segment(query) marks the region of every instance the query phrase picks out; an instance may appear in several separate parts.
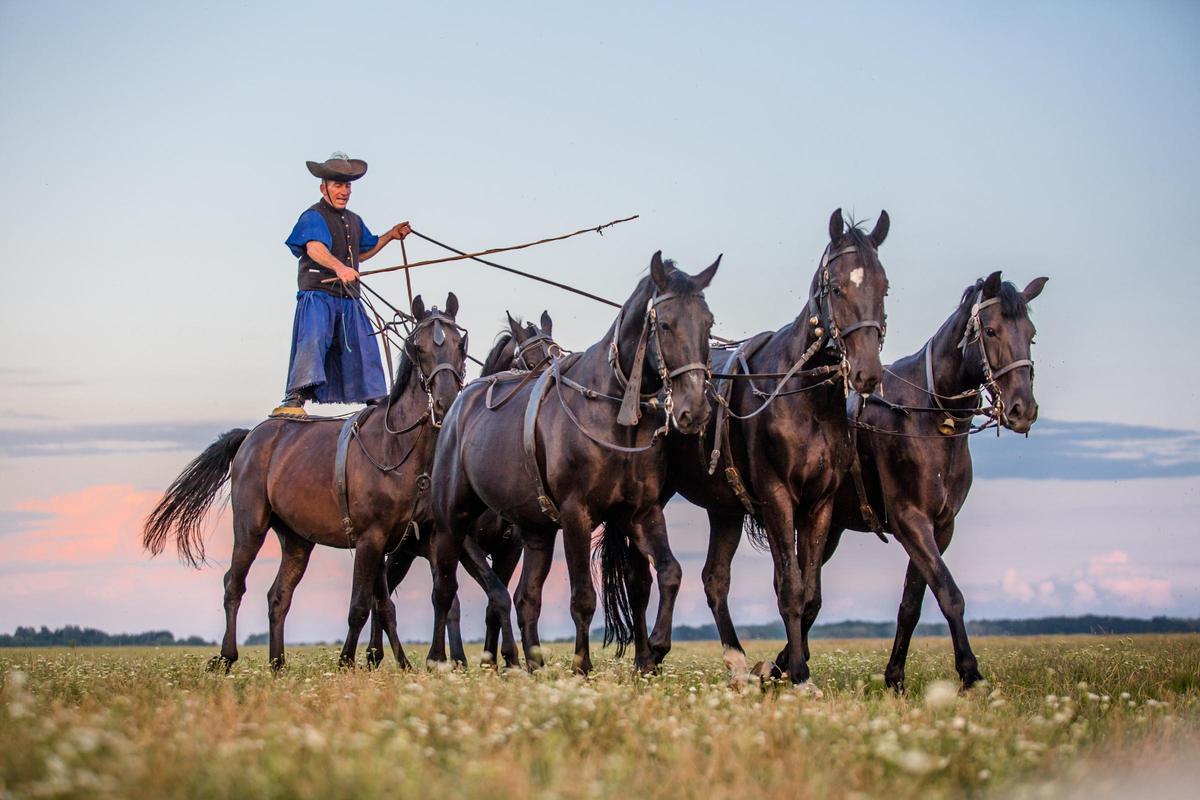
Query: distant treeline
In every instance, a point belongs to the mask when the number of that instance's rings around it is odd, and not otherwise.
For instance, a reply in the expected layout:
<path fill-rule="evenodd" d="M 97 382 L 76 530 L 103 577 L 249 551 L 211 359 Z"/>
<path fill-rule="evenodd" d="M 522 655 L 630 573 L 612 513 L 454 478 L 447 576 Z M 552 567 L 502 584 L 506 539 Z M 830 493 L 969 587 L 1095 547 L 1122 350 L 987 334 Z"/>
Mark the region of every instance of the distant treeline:
<path fill-rule="evenodd" d="M 1090 615 L 1072 617 L 1065 616 L 1022 619 L 976 620 L 967 622 L 968 632 L 974 636 L 1013 636 L 1093 634 L 1200 633 L 1200 619 L 1161 617 L 1146 619 Z M 810 633 L 811 638 L 891 638 L 895 632 L 895 622 L 847 621 L 814 625 Z M 739 636 L 746 639 L 785 639 L 782 621 L 763 625 L 746 625 L 738 627 Z M 714 624 L 698 626 L 681 626 L 673 628 L 672 639 L 680 641 L 702 641 L 719 639 Z M 943 619 L 933 622 L 918 624 L 914 636 L 949 636 L 949 630 Z"/>
<path fill-rule="evenodd" d="M 44 626 L 39 629 L 32 627 L 18 627 L 14 634 L 0 634 L 0 647 L 30 647 L 53 646 L 78 647 L 91 646 L 168 646 L 176 645 L 195 646 L 214 644 L 196 635 L 179 640 L 169 631 L 164 630 L 130 634 L 110 634 L 96 629 L 68 626 L 53 630 Z"/>
<path fill-rule="evenodd" d="M 1011 636 L 1097 634 L 1127 635 L 1131 634 L 1200 633 L 1200 619 L 1161 617 L 1146 619 L 1106 616 L 1087 615 L 1075 617 L 1051 617 L 1020 619 L 977 620 L 966 623 L 972 636 Z M 151 631 L 135 634 L 109 634 L 99 630 L 72 626 L 51 630 L 43 626 L 40 630 L 32 627 L 18 627 L 14 634 L 0 634 L 0 647 L 82 646 L 207 646 L 216 644 L 197 636 L 178 639 L 169 631 Z M 895 622 L 847 621 L 815 625 L 809 634 L 813 639 L 857 638 L 891 638 L 895 632 Z M 766 639 L 777 640 L 785 638 L 782 622 L 738 626 L 739 637 L 748 640 Z M 714 624 L 698 626 L 678 626 L 673 628 L 672 637 L 674 641 L 714 641 L 719 639 Z M 918 624 L 915 636 L 948 636 L 948 629 L 943 620 Z M 247 636 L 245 645 L 266 645 L 269 637 L 265 632 Z M 593 636 L 598 639 L 603 636 L 603 628 L 593 629 Z M 574 641 L 572 636 L 547 641 Z"/>

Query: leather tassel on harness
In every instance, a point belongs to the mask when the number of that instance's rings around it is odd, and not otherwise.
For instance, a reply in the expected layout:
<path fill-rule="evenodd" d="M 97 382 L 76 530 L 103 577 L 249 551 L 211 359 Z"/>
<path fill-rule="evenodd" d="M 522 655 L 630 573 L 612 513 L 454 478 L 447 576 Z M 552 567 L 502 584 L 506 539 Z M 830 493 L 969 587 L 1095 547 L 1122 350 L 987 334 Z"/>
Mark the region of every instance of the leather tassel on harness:
<path fill-rule="evenodd" d="M 652 299 L 648 305 L 647 312 L 635 352 L 631 370 L 626 382 L 625 390 L 617 418 L 618 423 L 624 426 L 631 427 L 638 425 L 640 418 L 641 387 L 650 325 L 654 312 Z M 613 332 L 614 345 L 620 334 L 619 325 Z"/>

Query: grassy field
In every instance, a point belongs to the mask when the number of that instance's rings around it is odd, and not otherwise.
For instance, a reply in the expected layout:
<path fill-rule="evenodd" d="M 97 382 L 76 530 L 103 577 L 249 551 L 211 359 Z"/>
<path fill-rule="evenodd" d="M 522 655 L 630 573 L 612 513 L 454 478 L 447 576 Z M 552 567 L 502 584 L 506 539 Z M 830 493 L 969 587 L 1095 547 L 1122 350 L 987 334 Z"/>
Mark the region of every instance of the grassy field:
<path fill-rule="evenodd" d="M 1200 730 L 1200 637 L 1196 636 L 977 639 L 976 650 L 990 686 L 960 696 L 944 681 L 954 677 L 948 642 L 918 639 L 909 661 L 909 696 L 897 698 L 882 686 L 888 643 L 880 640 L 816 642 L 812 666 L 821 699 L 778 685 L 729 690 L 716 643 L 677 645 L 660 676 L 634 677 L 628 663 L 597 649 L 598 670 L 589 681 L 569 675 L 569 647 L 552 646 L 550 666 L 536 676 L 511 672 L 401 673 L 391 664 L 381 671 L 338 671 L 333 647 L 292 648 L 288 670 L 276 678 L 266 667 L 265 648 L 247 648 L 229 677 L 203 671 L 211 652 L 183 648 L 0 650 L 0 799 L 24 797 L 282 798 L 667 797 L 815 797 L 1102 796 L 1132 779 L 1139 796 L 1148 796 L 1148 782 L 1196 771 Z M 773 643 L 752 642 L 751 660 L 776 652 Z"/>

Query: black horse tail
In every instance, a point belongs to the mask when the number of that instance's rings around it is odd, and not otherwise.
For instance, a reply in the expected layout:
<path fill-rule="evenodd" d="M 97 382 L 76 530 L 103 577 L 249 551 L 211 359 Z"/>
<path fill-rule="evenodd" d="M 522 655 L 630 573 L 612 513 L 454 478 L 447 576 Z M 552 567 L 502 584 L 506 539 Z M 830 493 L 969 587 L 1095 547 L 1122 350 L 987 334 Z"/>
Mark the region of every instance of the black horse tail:
<path fill-rule="evenodd" d="M 601 582 L 601 592 L 605 624 L 603 643 L 605 647 L 615 641 L 617 645 L 616 654 L 618 658 L 622 657 L 627 646 L 633 640 L 633 611 L 626 588 L 626 578 L 631 574 L 630 544 L 621 526 L 606 524 L 594 546 L 593 557 L 600 562 Z"/>
<path fill-rule="evenodd" d="M 156 556 L 162 552 L 173 530 L 180 559 L 197 568 L 205 559 L 202 523 L 207 512 L 222 487 L 229 480 L 231 464 L 240 446 L 249 434 L 251 430 L 238 428 L 224 433 L 185 468 L 167 489 L 162 499 L 146 519 L 143 532 L 143 546 Z"/>
<path fill-rule="evenodd" d="M 744 519 L 743 529 L 748 540 L 755 549 L 761 551 L 769 551 L 768 535 L 766 529 L 760 516 L 752 514 L 747 514 Z"/>

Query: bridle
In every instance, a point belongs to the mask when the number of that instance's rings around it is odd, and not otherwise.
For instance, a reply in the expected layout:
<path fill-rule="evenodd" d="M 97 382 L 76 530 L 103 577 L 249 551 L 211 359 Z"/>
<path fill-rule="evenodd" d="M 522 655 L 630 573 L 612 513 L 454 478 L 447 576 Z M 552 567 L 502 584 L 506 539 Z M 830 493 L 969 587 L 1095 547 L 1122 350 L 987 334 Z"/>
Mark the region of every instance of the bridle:
<path fill-rule="evenodd" d="M 424 319 L 418 322 L 404 342 L 404 349 L 416 369 L 421 385 L 427 396 L 429 420 L 435 429 L 440 429 L 442 421 L 436 414 L 432 389 L 433 380 L 440 372 L 449 372 L 454 379 L 459 390 L 464 386 L 464 378 L 461 370 L 447 361 L 438 362 L 428 374 L 424 372 L 419 358 L 411 348 L 413 340 L 418 332 L 424 327 L 433 326 L 433 343 L 440 347 L 445 341 L 444 326 L 449 326 L 461 333 L 460 350 L 466 352 L 469 333 L 466 329 L 458 325 L 452 318 L 438 310 L 435 305 Z"/>
<path fill-rule="evenodd" d="M 810 323 L 814 328 L 814 334 L 820 339 L 822 335 L 827 336 L 826 348 L 831 350 L 839 357 L 844 389 L 848 395 L 850 388 L 850 367 L 845 339 L 851 334 L 862 329 L 875 328 L 879 335 L 879 349 L 882 350 L 887 331 L 886 313 L 883 320 L 863 319 L 844 327 L 839 326 L 834 311 L 832 299 L 833 291 L 831 265 L 841 256 L 858 252 L 858 246 L 851 246 L 834 251 L 832 242 L 826 246 L 819 267 L 819 279 L 817 291 L 809 300 Z"/>
<path fill-rule="evenodd" d="M 951 397 L 943 397 L 936 393 L 933 373 L 932 338 L 925 344 L 925 357 L 927 390 L 937 407 L 949 411 L 942 403 L 942 399 L 953 400 L 978 396 L 981 400 L 984 389 L 989 394 L 992 405 L 990 415 L 1007 427 L 1008 423 L 998 379 L 1009 372 L 1026 367 L 1033 371 L 1034 363 L 1031 359 L 1016 359 L 998 369 L 994 368 L 986 347 L 980 312 L 1001 302 L 998 296 L 986 300 L 982 299 L 983 289 L 976 290 L 976 297 L 958 347 L 965 361 L 968 347 L 978 341 L 983 379 L 979 387 Z"/>
<path fill-rule="evenodd" d="M 609 360 L 618 384 L 625 390 L 618 422 L 629 427 L 638 424 L 640 417 L 640 401 L 643 396 L 655 397 L 656 391 L 645 395 L 641 393 L 642 376 L 648 344 L 652 340 L 654 348 L 654 367 L 660 379 L 664 394 L 663 407 L 665 415 L 664 428 L 673 422 L 678 428 L 678 423 L 674 416 L 673 391 L 672 382 L 676 378 L 693 371 L 704 371 L 706 383 L 711 371 L 708 362 L 691 362 L 673 369 L 667 365 L 662 349 L 657 307 L 663 303 L 686 296 L 697 296 L 703 299 L 703 293 L 685 295 L 672 292 L 661 294 L 655 292 L 648 301 L 630 375 L 626 376 L 623 372 L 620 363 L 619 337 L 623 324 L 624 307 L 618 313 L 609 350 Z"/>
<path fill-rule="evenodd" d="M 555 342 L 549 334 L 540 333 L 522 342 L 516 342 L 514 337 L 515 346 L 513 358 L 513 364 L 527 371 L 533 371 L 552 359 L 563 356 L 564 352 L 559 344 Z M 531 362 L 527 357 L 534 348 L 541 344 L 542 357 L 535 362 Z"/>

